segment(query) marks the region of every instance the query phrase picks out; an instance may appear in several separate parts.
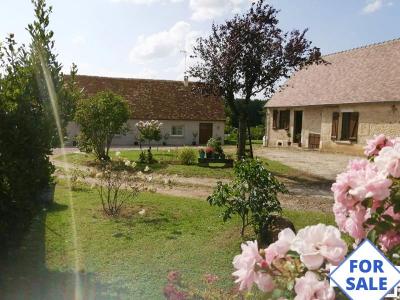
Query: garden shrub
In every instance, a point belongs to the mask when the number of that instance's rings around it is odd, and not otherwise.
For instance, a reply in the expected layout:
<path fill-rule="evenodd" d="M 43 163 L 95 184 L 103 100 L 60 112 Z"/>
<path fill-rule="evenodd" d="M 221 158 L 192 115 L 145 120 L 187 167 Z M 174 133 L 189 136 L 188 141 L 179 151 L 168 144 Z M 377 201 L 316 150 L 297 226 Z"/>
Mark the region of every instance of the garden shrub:
<path fill-rule="evenodd" d="M 120 171 L 125 169 L 125 165 L 123 161 L 118 160 L 113 163 L 110 161 L 105 161 L 102 165 L 102 172 L 95 176 L 101 182 L 97 185 L 97 189 L 104 213 L 109 216 L 115 217 L 119 215 L 123 207 L 127 202 L 131 201 L 137 197 L 139 193 L 139 189 L 136 185 L 133 176 L 130 176 L 128 172 L 124 171 Z"/>
<path fill-rule="evenodd" d="M 144 151 L 140 151 L 142 152 L 139 154 L 139 157 L 138 162 L 142 164 L 145 164 L 147 161 L 147 157 Z"/>
<path fill-rule="evenodd" d="M 32 39 L 29 47 L 24 46 L 18 47 L 13 34 L 8 35 L 4 43 L 0 43 L 0 64 L 1 68 L 0 77 L 0 239 L 2 243 L 0 251 L 5 251 L 15 240 L 16 242 L 40 208 L 40 196 L 49 186 L 52 182 L 52 175 L 54 168 L 48 157 L 51 153 L 52 146 L 56 145 L 59 139 L 50 105 L 49 96 L 41 66 L 46 65 L 54 85 L 55 91 L 58 98 L 62 126 L 70 119 L 74 109 L 74 98 L 67 88 L 75 85 L 65 85 L 61 71 L 61 67 L 52 51 L 54 46 L 53 32 L 48 29 L 51 8 L 46 7 L 45 1 L 33 1 L 35 9 L 35 21 L 27 27 Z"/>
<path fill-rule="evenodd" d="M 151 141 L 160 141 L 162 138 L 161 132 L 161 128 L 163 124 L 157 120 L 152 120 L 150 121 L 139 121 L 136 125 L 137 128 L 140 134 L 140 138 L 147 141 L 148 143 L 149 150 L 151 150 Z M 164 135 L 164 140 L 166 136 L 167 135 Z M 169 135 L 168 137 L 165 139 L 168 139 Z"/>
<path fill-rule="evenodd" d="M 196 164 L 197 160 L 197 152 L 195 149 L 187 147 L 184 147 L 184 148 L 180 150 L 178 155 L 180 162 L 184 165 L 191 165 Z"/>
<path fill-rule="evenodd" d="M 129 118 L 129 110 L 128 105 L 124 98 L 110 91 L 103 91 L 87 99 L 82 99 L 78 104 L 75 116 L 75 121 L 79 124 L 81 132 L 78 137 L 78 146 L 82 151 L 89 152 L 93 151 L 98 159 L 110 160 L 108 155 L 114 135 L 126 133 L 127 129 L 126 124 Z"/>
<path fill-rule="evenodd" d="M 254 140 L 262 140 L 264 136 L 265 130 L 265 129 L 264 125 L 258 125 L 258 126 L 250 128 L 251 138 Z"/>
<path fill-rule="evenodd" d="M 261 161 L 257 160 L 248 159 L 237 162 L 234 167 L 234 171 L 235 179 L 230 183 L 224 184 L 219 181 L 212 195 L 207 199 L 210 204 L 224 208 L 223 216 L 223 220 L 226 221 L 236 214 L 240 216 L 242 223 L 241 235 L 244 236 L 244 231 L 247 226 L 252 225 L 256 234 L 259 234 L 261 229 L 269 220 L 273 216 L 280 215 L 282 210 L 280 203 L 277 197 L 277 193 L 286 193 L 287 191 L 284 185 L 277 180 L 265 167 Z"/>

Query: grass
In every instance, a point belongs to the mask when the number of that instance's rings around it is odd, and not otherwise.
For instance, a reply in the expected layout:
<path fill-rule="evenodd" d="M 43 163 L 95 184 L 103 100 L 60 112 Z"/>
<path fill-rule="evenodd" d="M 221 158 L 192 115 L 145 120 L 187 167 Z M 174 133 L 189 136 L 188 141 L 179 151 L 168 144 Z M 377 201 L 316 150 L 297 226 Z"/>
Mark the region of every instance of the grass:
<path fill-rule="evenodd" d="M 153 149 L 152 152 L 153 156 L 158 162 L 150 166 L 153 171 L 160 174 L 177 175 L 185 177 L 200 177 L 223 178 L 233 178 L 233 168 L 226 168 L 221 164 L 216 163 L 212 164 L 208 167 L 204 167 L 196 165 L 181 165 L 178 159 L 178 150 L 159 150 Z M 292 168 L 280 162 L 262 158 L 261 161 L 264 161 L 270 171 L 276 175 L 287 176 L 295 176 L 299 175 L 299 171 Z M 93 154 L 71 153 L 67 155 L 70 162 L 82 165 L 87 165 L 96 160 Z M 126 150 L 121 152 L 121 157 L 133 161 L 137 161 L 139 158 L 140 151 L 136 150 Z M 110 152 L 111 157 L 115 157 L 115 150 Z M 146 165 L 138 165 L 138 167 L 143 169 Z M 231 153 L 233 149 L 229 149 L 227 152 Z"/>
<path fill-rule="evenodd" d="M 140 194 L 139 198 L 127 205 L 122 217 L 113 220 L 103 216 L 96 192 L 85 187 L 72 193 L 80 246 L 79 254 L 83 263 L 81 267 L 86 299 L 93 295 L 98 299 L 162 299 L 162 290 L 166 282 L 166 274 L 172 270 L 179 270 L 189 284 L 202 288 L 201 278 L 204 274 L 211 273 L 219 276 L 218 288 L 231 288 L 233 282 L 231 277 L 233 256 L 240 252 L 239 219 L 234 219 L 226 223 L 222 222 L 219 209 L 210 206 L 204 201 L 145 193 Z M 71 215 L 67 188 L 62 184 L 58 184 L 56 190 L 55 204 L 37 218 L 21 247 L 9 260 L 11 266 L 0 274 L 6 278 L 1 289 L 4 296 L 12 292 L 26 295 L 27 291 L 34 295 L 31 299 L 71 299 L 73 280 L 71 271 L 73 264 L 73 251 L 71 225 Z M 297 228 L 321 222 L 332 224 L 334 216 L 316 212 L 284 211 L 284 215 L 290 218 Z M 145 215 L 141 216 L 136 212 L 146 209 Z"/>

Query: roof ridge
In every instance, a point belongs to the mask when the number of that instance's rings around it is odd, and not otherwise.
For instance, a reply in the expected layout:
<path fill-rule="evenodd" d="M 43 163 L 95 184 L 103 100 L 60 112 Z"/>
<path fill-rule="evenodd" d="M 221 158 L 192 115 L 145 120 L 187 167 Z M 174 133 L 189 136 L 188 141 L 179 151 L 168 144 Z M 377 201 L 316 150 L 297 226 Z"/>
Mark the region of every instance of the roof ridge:
<path fill-rule="evenodd" d="M 400 37 L 398 38 L 396 38 L 380 42 L 373 43 L 361 46 L 348 49 L 340 51 L 330 53 L 322 56 L 323 57 L 333 56 L 334 55 L 341 54 L 358 50 L 365 49 L 373 47 L 380 46 L 391 43 L 396 42 L 400 42 Z"/>
<path fill-rule="evenodd" d="M 137 78 L 119 77 L 103 76 L 97 75 L 79 74 L 75 75 L 78 77 L 82 77 L 101 78 L 108 79 L 123 80 L 145 81 L 172 82 L 178 83 L 183 82 L 183 78 L 182 81 L 178 80 L 164 79 L 157 79 Z M 70 76 L 69 74 L 65 74 L 64 76 Z M 194 81 L 190 82 L 193 83 Z"/>

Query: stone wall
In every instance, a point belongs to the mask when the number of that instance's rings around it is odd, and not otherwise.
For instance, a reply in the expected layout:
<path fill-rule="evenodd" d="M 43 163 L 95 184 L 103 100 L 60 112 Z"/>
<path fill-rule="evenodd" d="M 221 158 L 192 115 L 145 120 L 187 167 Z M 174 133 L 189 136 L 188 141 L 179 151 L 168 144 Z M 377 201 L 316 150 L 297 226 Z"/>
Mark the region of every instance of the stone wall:
<path fill-rule="evenodd" d="M 372 103 L 332 106 L 306 107 L 301 107 L 291 108 L 290 129 L 291 136 L 290 141 L 293 137 L 294 110 L 303 110 L 302 137 L 303 148 L 308 146 L 308 138 L 310 133 L 319 133 L 321 137 L 320 146 L 320 150 L 324 151 L 348 153 L 351 154 L 361 154 L 366 141 L 377 134 L 383 133 L 393 137 L 400 136 L 400 103 Z M 333 112 L 359 112 L 359 121 L 357 142 L 343 141 L 331 141 L 332 119 Z M 272 108 L 267 108 L 266 134 L 268 138 L 268 147 L 277 147 L 279 143 L 286 147 L 288 139 L 286 130 L 276 130 L 272 129 Z M 339 124 L 339 137 L 341 130 L 342 116 L 340 113 Z M 284 141 L 283 145 L 280 141 Z M 282 110 L 287 108 L 281 108 Z"/>
<path fill-rule="evenodd" d="M 197 145 L 199 142 L 199 123 L 213 123 L 213 137 L 224 139 L 224 131 L 225 121 L 192 121 L 170 120 L 160 120 L 163 124 L 161 131 L 163 137 L 167 132 L 170 136 L 166 141 L 167 145 L 174 145 L 178 146 L 183 145 L 192 145 L 192 143 L 195 139 Z M 128 122 L 129 132 L 125 135 L 119 135 L 114 137 L 112 145 L 115 146 L 134 146 L 136 141 L 138 143 L 138 131 L 135 125 L 140 120 L 129 120 Z M 67 127 L 68 140 L 67 145 L 72 145 L 72 142 L 79 133 L 79 126 L 74 122 L 70 122 Z M 171 134 L 172 126 L 183 126 L 183 136 L 172 136 Z M 162 144 L 163 140 L 159 142 L 152 142 L 153 145 Z M 196 138 L 194 139 L 193 135 L 194 131 L 198 133 Z"/>

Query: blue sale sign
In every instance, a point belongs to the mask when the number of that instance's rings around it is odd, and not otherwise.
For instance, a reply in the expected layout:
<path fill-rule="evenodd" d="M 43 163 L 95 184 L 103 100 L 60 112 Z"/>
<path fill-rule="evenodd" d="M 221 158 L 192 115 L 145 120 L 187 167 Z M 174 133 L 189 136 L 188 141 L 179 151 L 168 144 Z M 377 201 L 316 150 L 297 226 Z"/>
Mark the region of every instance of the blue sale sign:
<path fill-rule="evenodd" d="M 350 299 L 377 300 L 383 299 L 386 296 L 400 283 L 400 271 L 387 259 L 383 253 L 368 240 L 363 241 L 350 256 L 336 268 L 332 269 L 330 275 L 331 285 L 339 287 Z"/>

